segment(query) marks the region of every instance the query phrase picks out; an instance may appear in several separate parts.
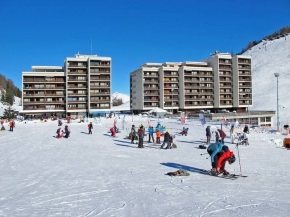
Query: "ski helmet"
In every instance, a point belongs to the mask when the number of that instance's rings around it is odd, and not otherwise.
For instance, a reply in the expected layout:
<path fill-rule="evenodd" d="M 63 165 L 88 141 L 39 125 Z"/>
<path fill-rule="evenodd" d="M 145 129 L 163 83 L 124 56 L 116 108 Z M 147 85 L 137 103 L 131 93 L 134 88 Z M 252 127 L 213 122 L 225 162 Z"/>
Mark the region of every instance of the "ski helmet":
<path fill-rule="evenodd" d="M 228 160 L 230 164 L 234 163 L 236 159 L 234 154 L 233 156 L 231 156 Z"/>

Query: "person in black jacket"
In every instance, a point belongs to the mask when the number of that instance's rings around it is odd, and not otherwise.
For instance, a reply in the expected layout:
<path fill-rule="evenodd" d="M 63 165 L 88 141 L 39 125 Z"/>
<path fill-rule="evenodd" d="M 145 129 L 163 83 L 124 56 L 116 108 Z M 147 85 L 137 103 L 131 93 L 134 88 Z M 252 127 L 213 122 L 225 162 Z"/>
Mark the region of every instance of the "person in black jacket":
<path fill-rule="evenodd" d="M 249 130 L 248 125 L 245 125 L 243 132 L 249 134 Z"/>
<path fill-rule="evenodd" d="M 67 125 L 66 125 L 64 130 L 65 134 L 65 136 L 63 137 L 68 138 L 70 134 L 70 131 Z"/>
<path fill-rule="evenodd" d="M 168 131 L 166 131 L 165 135 L 164 133 L 164 138 L 163 143 L 161 147 L 161 149 L 165 146 L 165 142 L 167 144 L 166 149 L 169 149 L 171 147 L 171 143 L 172 139 Z"/>
<path fill-rule="evenodd" d="M 206 131 L 206 136 L 207 140 L 206 144 L 209 145 L 210 145 L 211 135 L 211 133 L 210 126 L 207 126 Z"/>

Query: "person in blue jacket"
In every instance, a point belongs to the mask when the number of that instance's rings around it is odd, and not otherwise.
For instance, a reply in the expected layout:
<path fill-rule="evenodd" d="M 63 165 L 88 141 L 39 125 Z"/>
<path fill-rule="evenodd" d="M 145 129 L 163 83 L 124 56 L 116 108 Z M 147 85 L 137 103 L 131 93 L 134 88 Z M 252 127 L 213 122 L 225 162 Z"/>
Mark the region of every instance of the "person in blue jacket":
<path fill-rule="evenodd" d="M 154 129 L 151 125 L 148 130 L 149 138 L 149 142 L 148 140 L 149 144 L 151 141 L 151 137 L 154 144 L 155 143 L 153 133 L 154 135 Z"/>
<path fill-rule="evenodd" d="M 209 153 L 211 160 L 212 168 L 212 172 L 217 172 L 217 166 L 218 160 L 220 156 L 223 151 L 224 144 L 220 141 L 217 142 L 212 144 L 207 148 L 207 152 Z"/>

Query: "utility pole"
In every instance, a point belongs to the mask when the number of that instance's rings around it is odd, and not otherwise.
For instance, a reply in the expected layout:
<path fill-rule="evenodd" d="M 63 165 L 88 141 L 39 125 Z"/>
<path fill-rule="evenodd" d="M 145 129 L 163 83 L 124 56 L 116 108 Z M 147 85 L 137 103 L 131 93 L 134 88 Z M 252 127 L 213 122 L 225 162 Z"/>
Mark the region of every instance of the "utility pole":
<path fill-rule="evenodd" d="M 278 79 L 280 75 L 280 73 L 274 73 L 274 75 L 277 79 L 277 131 L 279 131 L 279 123 L 280 125 L 279 120 L 279 80 Z"/>

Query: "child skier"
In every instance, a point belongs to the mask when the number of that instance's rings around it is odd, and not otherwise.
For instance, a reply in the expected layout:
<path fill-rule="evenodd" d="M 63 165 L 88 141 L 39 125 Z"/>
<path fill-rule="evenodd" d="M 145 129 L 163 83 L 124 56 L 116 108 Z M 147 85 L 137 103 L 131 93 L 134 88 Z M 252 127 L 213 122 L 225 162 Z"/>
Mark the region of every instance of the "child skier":
<path fill-rule="evenodd" d="M 161 133 L 157 128 L 156 130 L 156 142 L 157 144 L 161 144 L 160 140 L 161 134 Z"/>

